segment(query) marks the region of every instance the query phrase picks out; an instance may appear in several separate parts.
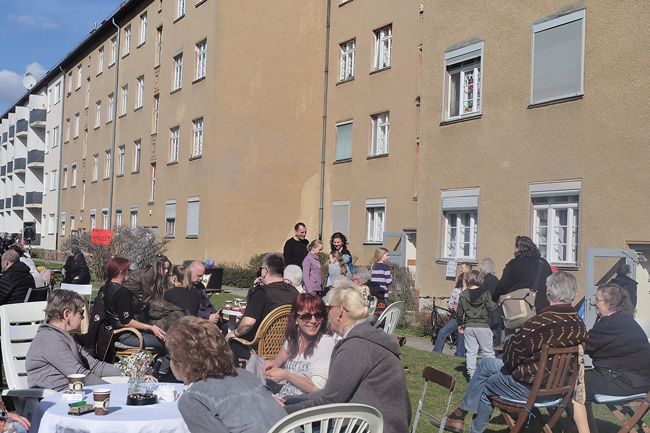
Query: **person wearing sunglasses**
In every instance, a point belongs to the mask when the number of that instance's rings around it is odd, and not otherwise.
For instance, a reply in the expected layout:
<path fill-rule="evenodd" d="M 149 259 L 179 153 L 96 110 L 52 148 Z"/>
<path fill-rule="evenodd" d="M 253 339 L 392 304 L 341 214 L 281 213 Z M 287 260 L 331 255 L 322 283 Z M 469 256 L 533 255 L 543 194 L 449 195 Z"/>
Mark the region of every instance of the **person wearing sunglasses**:
<path fill-rule="evenodd" d="M 292 302 L 292 309 L 285 330 L 285 337 L 286 341 L 275 359 L 265 361 L 263 368 L 263 373 L 276 396 L 283 399 L 293 396 L 318 391 L 324 387 L 328 379 L 330 359 L 335 343 L 328 325 L 328 319 L 324 302 L 316 295 L 308 293 L 302 293 Z"/>
<path fill-rule="evenodd" d="M 284 406 L 289 414 L 310 407 L 336 403 L 357 403 L 369 405 L 378 409 L 384 417 L 384 433 L 402 433 L 408 431 L 411 415 L 411 407 L 403 364 L 400 360 L 400 346 L 395 337 L 371 326 L 369 322 L 370 291 L 367 286 L 349 285 L 332 288 L 329 293 L 328 319 L 332 330 L 342 337 L 332 354 L 329 378 L 324 388 L 316 392 L 296 397 L 306 399 L 292 405 L 288 399 Z"/>

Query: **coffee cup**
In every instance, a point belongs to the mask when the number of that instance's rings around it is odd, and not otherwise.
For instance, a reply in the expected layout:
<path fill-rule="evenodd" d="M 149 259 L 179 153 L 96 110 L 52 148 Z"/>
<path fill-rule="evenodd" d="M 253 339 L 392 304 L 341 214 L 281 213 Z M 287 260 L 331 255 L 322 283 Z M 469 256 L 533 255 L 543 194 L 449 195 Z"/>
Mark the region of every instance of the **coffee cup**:
<path fill-rule="evenodd" d="M 110 389 L 99 388 L 93 390 L 94 408 L 95 414 L 100 416 L 107 415 L 110 403 Z"/>
<path fill-rule="evenodd" d="M 67 377 L 69 381 L 69 390 L 73 392 L 79 392 L 83 391 L 83 387 L 86 376 L 87 375 L 81 374 L 71 374 L 67 376 Z"/>
<path fill-rule="evenodd" d="M 232 304 L 233 305 L 232 301 L 226 301 L 225 305 L 226 309 L 228 309 L 232 308 Z"/>

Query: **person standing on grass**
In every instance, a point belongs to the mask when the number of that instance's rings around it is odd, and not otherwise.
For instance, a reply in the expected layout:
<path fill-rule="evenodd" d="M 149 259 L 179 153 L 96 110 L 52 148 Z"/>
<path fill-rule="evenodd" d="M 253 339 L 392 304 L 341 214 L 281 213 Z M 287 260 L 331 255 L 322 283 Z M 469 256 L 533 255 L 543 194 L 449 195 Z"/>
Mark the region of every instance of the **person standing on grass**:
<path fill-rule="evenodd" d="M 381 247 L 376 249 L 372 269 L 372 274 L 371 281 L 378 283 L 384 292 L 383 300 L 385 302 L 389 294 L 388 287 L 386 287 L 392 283 L 392 277 L 388 263 L 389 257 L 389 251 L 385 248 Z M 381 297 L 378 297 L 378 305 L 381 301 Z"/>
<path fill-rule="evenodd" d="M 302 262 L 303 280 L 304 287 L 306 292 L 314 294 L 322 292 L 322 275 L 319 255 L 323 248 L 323 243 L 317 239 L 311 242 L 308 246 L 308 253 Z"/>
<path fill-rule="evenodd" d="M 447 337 L 455 332 L 458 332 L 456 344 L 456 351 L 454 356 L 459 357 L 465 357 L 465 351 L 464 334 L 457 331 L 459 327 L 456 312 L 460 295 L 464 289 L 463 277 L 466 274 L 462 273 L 457 278 L 456 283 L 450 294 L 447 305 L 451 317 L 438 333 L 432 353 L 443 353 L 443 350 Z"/>
<path fill-rule="evenodd" d="M 484 276 L 478 271 L 471 271 L 464 274 L 463 284 L 466 289 L 460 294 L 457 311 L 457 318 L 459 325 L 459 333 L 464 333 L 465 340 L 467 372 L 470 378 L 474 375 L 479 347 L 485 358 L 495 358 L 492 341 L 493 335 L 489 325 L 490 312 L 496 309 L 496 305 L 493 301 L 490 292 L 483 286 Z"/>
<path fill-rule="evenodd" d="M 294 227 L 294 236 L 286 241 L 283 250 L 283 256 L 285 265 L 293 264 L 302 267 L 303 260 L 308 253 L 307 247 L 309 242 L 306 238 L 307 229 L 304 223 L 298 222 Z"/>

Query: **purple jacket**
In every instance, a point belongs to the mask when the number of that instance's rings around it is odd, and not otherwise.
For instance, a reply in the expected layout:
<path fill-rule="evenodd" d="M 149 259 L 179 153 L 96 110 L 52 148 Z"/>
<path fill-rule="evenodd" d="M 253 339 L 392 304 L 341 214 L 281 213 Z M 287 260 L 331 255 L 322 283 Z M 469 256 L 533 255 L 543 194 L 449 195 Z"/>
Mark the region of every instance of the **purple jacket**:
<path fill-rule="evenodd" d="M 318 256 L 310 251 L 302 262 L 303 278 L 303 286 L 307 292 L 312 293 L 322 290 L 322 278 L 320 262 Z"/>

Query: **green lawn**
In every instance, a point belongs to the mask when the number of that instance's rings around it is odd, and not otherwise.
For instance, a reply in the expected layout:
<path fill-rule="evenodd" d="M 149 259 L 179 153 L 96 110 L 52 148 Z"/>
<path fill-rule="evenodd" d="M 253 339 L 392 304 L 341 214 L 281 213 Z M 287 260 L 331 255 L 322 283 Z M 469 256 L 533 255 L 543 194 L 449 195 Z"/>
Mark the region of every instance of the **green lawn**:
<path fill-rule="evenodd" d="M 454 391 L 450 411 L 454 410 L 461 401 L 468 383 L 464 376 L 465 366 L 464 359 L 442 354 L 431 353 L 404 346 L 402 350 L 402 361 L 410 370 L 413 374 L 407 374 L 407 382 L 412 408 L 412 422 L 415 418 L 415 413 L 422 390 L 423 384 L 422 372 L 425 366 L 430 366 L 456 376 L 456 387 Z M 444 409 L 448 395 L 446 390 L 434 384 L 430 384 L 427 390 L 427 395 L 423 407 L 428 412 L 439 417 Z M 593 405 L 598 428 L 600 432 L 610 432 L 617 431 L 621 427 L 605 405 Z M 508 432 L 505 420 L 496 409 L 486 432 Z M 565 412 L 553 431 L 572 433 L 577 431 L 571 419 L 568 419 Z M 433 426 L 429 423 L 427 415 L 422 414 L 416 431 L 421 433 L 434 431 Z M 530 426 L 523 431 L 532 432 L 538 432 L 541 427 L 532 420 Z M 465 432 L 468 432 L 471 419 L 469 415 L 466 419 Z M 650 413 L 643 418 L 646 423 L 650 423 Z"/>

